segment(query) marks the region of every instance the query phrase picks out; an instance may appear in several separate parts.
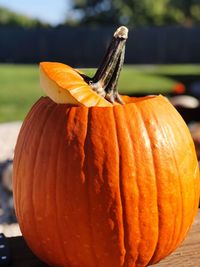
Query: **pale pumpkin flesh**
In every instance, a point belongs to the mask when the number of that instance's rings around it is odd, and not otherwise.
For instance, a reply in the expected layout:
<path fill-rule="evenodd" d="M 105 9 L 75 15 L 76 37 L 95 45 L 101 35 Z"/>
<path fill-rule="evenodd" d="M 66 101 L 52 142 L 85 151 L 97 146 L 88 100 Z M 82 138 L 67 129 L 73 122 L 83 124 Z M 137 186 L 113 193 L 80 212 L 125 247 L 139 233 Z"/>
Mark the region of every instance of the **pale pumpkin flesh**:
<path fill-rule="evenodd" d="M 91 88 L 84 80 L 78 72 L 69 66 L 61 63 L 53 62 L 41 62 L 40 65 L 40 83 L 46 95 L 50 97 L 54 102 L 59 103 L 65 103 L 78 105 L 91 106 L 111 106 L 112 104 L 107 101 L 107 100 L 103 98 L 94 91 Z"/>

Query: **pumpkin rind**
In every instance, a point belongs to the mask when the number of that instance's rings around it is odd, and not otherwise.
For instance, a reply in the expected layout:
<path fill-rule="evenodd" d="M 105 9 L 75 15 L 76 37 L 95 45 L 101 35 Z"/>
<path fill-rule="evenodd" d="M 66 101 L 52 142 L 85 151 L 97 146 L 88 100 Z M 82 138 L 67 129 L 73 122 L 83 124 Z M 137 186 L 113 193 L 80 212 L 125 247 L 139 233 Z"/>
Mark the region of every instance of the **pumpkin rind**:
<path fill-rule="evenodd" d="M 131 103 L 131 98 L 125 98 L 128 104 L 102 108 L 98 107 L 79 107 L 63 104 L 58 105 L 47 97 L 40 99 L 34 106 L 24 122 L 16 145 L 14 163 L 14 195 L 17 217 L 24 237 L 36 255 L 52 266 L 89 267 L 126 267 L 143 267 L 157 262 L 172 252 L 182 241 L 185 237 L 197 211 L 200 190 L 199 169 L 193 142 L 187 127 L 178 113 L 168 101 L 161 96 L 138 99 Z"/>
<path fill-rule="evenodd" d="M 41 62 L 40 65 L 40 83 L 46 95 L 50 97 L 54 102 L 59 103 L 65 103 L 77 105 L 83 105 L 88 107 L 93 106 L 112 106 L 107 100 L 103 98 L 94 91 L 92 89 L 84 80 L 78 71 L 67 65 L 62 63 L 56 62 Z"/>

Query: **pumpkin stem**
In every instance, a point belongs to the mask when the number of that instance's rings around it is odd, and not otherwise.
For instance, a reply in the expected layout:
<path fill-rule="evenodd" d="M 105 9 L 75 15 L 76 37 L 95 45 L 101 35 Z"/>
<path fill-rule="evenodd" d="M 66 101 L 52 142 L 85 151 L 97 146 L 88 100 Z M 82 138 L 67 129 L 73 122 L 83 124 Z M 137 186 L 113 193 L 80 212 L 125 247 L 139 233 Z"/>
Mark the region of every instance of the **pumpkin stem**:
<path fill-rule="evenodd" d="M 89 83 L 93 90 L 112 103 L 117 102 L 121 104 L 124 103 L 120 97 L 117 90 L 117 85 L 120 73 L 124 62 L 125 48 L 125 44 L 128 37 L 128 29 L 124 26 L 120 26 L 114 34 L 110 44 L 107 50 L 103 60 L 95 74 L 93 78 L 89 82 Z"/>

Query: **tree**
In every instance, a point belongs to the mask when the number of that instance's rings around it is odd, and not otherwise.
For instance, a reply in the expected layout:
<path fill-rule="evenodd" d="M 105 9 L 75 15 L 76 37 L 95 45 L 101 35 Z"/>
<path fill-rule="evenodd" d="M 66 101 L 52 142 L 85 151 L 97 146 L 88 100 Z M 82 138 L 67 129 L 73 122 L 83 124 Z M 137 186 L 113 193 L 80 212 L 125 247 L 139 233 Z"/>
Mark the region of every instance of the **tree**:
<path fill-rule="evenodd" d="M 191 24 L 200 22 L 200 0 L 161 0 L 157 1 L 153 0 L 87 0 L 74 0 L 73 9 L 75 11 L 79 14 L 77 21 L 83 25 L 94 25 L 105 24 L 109 25 L 118 24 L 124 24 L 129 26 L 142 25 L 150 25 L 183 24 L 188 24 L 189 20 Z"/>
<path fill-rule="evenodd" d="M 105 0 L 74 0 L 72 6 L 73 13 L 74 11 L 76 16 L 68 18 L 67 23 L 74 23 L 74 21 L 79 24 L 89 25 L 110 24 L 112 20 L 112 24 L 116 24 L 119 22 L 120 12 L 119 8 L 116 5 L 115 1 Z"/>
<path fill-rule="evenodd" d="M 200 23 L 200 0 L 170 0 L 169 5 L 169 12 L 176 22 L 180 23 L 181 24 L 191 25 L 193 24 Z"/>
<path fill-rule="evenodd" d="M 32 19 L 26 16 L 19 14 L 16 13 L 9 10 L 5 8 L 1 8 L 0 6 L 0 26 L 18 26 L 26 28 L 41 27 L 47 26 L 47 24 L 45 24 L 36 19 Z"/>

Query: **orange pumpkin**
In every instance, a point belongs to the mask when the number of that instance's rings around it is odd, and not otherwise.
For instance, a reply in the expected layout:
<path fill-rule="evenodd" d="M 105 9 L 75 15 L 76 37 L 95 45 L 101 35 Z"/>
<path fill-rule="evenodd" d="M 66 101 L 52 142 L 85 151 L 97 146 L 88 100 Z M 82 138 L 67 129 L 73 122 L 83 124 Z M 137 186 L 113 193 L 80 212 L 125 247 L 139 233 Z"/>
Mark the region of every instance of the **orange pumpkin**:
<path fill-rule="evenodd" d="M 200 188 L 199 169 L 193 142 L 188 129 L 182 118 L 165 97 L 161 96 L 150 96 L 139 98 L 121 97 L 108 90 L 105 94 L 107 101 L 102 97 L 96 103 L 103 103 L 103 106 L 90 105 L 96 98 L 95 94 L 99 97 L 98 92 L 86 87 L 92 93 L 81 99 L 81 90 L 76 96 L 70 93 L 73 88 L 79 88 L 80 82 L 84 87 L 91 86 L 91 82 L 85 85 L 84 75 L 68 67 L 63 67 L 70 70 L 72 76 L 64 83 L 64 76 L 51 69 L 53 63 L 44 63 L 41 67 L 41 77 L 45 74 L 47 83 L 42 82 L 53 101 L 48 97 L 42 97 L 33 107 L 24 121 L 15 150 L 14 167 L 14 196 L 17 216 L 23 235 L 30 247 L 36 255 L 51 266 L 74 267 L 143 267 L 157 262 L 172 252 L 184 239 L 194 219 L 198 205 Z M 60 97 L 62 104 L 57 104 L 54 97 L 63 89 L 68 90 L 67 94 Z M 71 99 L 72 103 L 65 103 L 63 99 Z M 89 99 L 90 103 L 87 107 L 84 101 Z M 115 75 L 119 71 L 115 65 Z M 51 75 L 47 70 L 49 66 Z M 125 38 L 120 37 L 120 41 Z"/>

